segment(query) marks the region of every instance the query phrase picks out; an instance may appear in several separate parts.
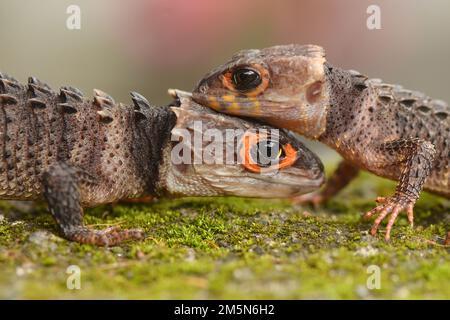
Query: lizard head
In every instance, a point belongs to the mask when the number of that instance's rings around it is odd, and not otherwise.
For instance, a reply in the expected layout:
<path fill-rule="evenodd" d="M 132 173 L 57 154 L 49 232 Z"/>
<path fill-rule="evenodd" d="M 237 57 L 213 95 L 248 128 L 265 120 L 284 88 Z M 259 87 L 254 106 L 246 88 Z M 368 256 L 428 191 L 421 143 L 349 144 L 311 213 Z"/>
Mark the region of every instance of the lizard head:
<path fill-rule="evenodd" d="M 325 130 L 326 114 L 329 100 L 326 86 L 324 69 L 325 57 L 324 51 L 321 47 L 313 45 L 285 45 L 271 47 L 259 50 L 244 50 L 237 53 L 228 62 L 204 76 L 194 89 L 192 98 L 197 102 L 223 113 L 260 119 L 274 126 L 290 129 L 310 138 L 317 138 Z"/>
<path fill-rule="evenodd" d="M 310 192 L 319 188 L 324 181 L 323 165 L 318 158 L 291 134 L 257 123 L 215 112 L 196 103 L 185 93 L 177 91 L 178 99 L 177 106 L 171 107 L 177 118 L 176 123 L 172 130 L 170 147 L 165 149 L 161 178 L 166 180 L 164 188 L 169 194 L 189 196 L 213 196 L 226 195 L 267 198 L 282 198 Z"/>

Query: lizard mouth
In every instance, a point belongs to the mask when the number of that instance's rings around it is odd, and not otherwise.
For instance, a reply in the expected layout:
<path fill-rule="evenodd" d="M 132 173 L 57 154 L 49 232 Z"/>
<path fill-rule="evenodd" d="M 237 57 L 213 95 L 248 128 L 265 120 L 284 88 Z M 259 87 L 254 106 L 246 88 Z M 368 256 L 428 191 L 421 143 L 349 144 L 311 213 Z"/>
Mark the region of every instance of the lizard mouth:
<path fill-rule="evenodd" d="M 276 113 L 277 109 L 284 112 L 289 109 L 297 108 L 299 104 L 303 104 L 303 100 L 301 98 L 297 99 L 289 99 L 278 96 L 271 98 L 252 97 L 235 95 L 231 94 L 225 95 L 210 95 L 197 92 L 188 92 L 176 89 L 169 89 L 168 92 L 172 97 L 177 98 L 182 96 L 190 98 L 201 105 L 206 106 L 216 111 L 228 114 L 242 116 L 263 117 L 267 111 L 274 110 L 272 113 Z M 263 106 L 264 110 L 261 109 Z"/>
<path fill-rule="evenodd" d="M 307 193 L 316 190 L 325 182 L 324 176 L 320 176 L 313 179 L 309 177 L 305 176 L 306 177 L 300 177 L 296 176 L 291 179 L 284 177 L 277 179 L 266 179 L 262 178 L 261 180 L 263 180 L 269 183 L 275 183 L 283 187 L 291 189 L 291 195 L 297 195 Z"/>
<path fill-rule="evenodd" d="M 190 94 L 193 100 L 216 111 L 236 116 L 254 118 L 259 119 L 267 123 L 276 127 L 289 129 L 302 134 L 310 138 L 316 138 L 322 134 L 325 128 L 327 105 L 324 99 L 322 103 L 316 96 L 317 92 L 315 91 L 310 93 L 309 101 L 304 93 L 295 99 L 289 99 L 282 96 L 266 97 L 242 97 L 235 95 L 226 95 L 218 96 L 208 95 L 197 92 Z M 309 102 L 314 99 L 314 103 Z"/>
<path fill-rule="evenodd" d="M 324 176 L 320 175 L 314 178 L 308 176 L 288 175 L 282 174 L 276 177 L 267 175 L 257 174 L 245 174 L 239 177 L 219 174 L 215 175 L 210 175 L 203 177 L 209 186 L 217 190 L 221 190 L 221 194 L 236 195 L 247 197 L 270 198 L 288 198 L 311 192 L 317 190 L 325 181 Z"/>

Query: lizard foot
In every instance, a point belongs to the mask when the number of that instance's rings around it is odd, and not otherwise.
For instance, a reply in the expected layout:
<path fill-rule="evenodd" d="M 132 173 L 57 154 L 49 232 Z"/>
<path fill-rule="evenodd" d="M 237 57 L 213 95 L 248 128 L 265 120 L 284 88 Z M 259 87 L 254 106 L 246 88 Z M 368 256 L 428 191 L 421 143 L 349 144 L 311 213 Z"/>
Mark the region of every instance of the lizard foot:
<path fill-rule="evenodd" d="M 391 197 L 379 197 L 375 200 L 379 205 L 373 209 L 365 214 L 363 218 L 369 218 L 374 215 L 378 213 L 378 217 L 375 220 L 370 232 L 374 236 L 376 233 L 381 222 L 390 214 L 390 217 L 388 221 L 385 237 L 386 242 L 390 239 L 390 233 L 393 226 L 397 217 L 401 211 L 406 211 L 409 223 L 413 228 L 413 212 L 414 202 L 399 196 L 395 196 Z"/>
<path fill-rule="evenodd" d="M 64 232 L 67 239 L 75 241 L 84 244 L 91 244 L 99 246 L 114 246 L 126 240 L 139 240 L 145 237 L 143 230 L 139 229 L 125 229 L 123 230 L 118 227 L 112 227 L 102 230 L 93 230 L 86 227 L 76 227 Z"/>
<path fill-rule="evenodd" d="M 316 209 L 323 203 L 327 200 L 321 193 L 317 192 L 318 193 L 315 192 L 311 193 L 295 197 L 291 199 L 292 204 L 297 205 L 311 205 Z"/>

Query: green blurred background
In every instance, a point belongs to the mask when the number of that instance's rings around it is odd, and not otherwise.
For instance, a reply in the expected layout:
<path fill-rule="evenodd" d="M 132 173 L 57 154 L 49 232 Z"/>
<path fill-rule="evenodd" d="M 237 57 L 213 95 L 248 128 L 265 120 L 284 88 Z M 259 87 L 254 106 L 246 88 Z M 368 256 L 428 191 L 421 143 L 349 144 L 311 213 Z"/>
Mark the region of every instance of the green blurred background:
<path fill-rule="evenodd" d="M 235 51 L 245 48 L 255 48 L 288 43 L 312 43 L 324 46 L 330 63 L 346 68 L 355 69 L 372 77 L 382 78 L 385 82 L 398 83 L 410 89 L 420 90 L 435 98 L 450 100 L 450 89 L 447 78 L 450 73 L 450 18 L 450 0 L 412 0 L 378 1 L 353 0 L 337 1 L 330 0 L 282 1 L 237 0 L 221 1 L 197 0 L 190 1 L 136 0 L 121 1 L 117 0 L 76 1 L 54 0 L 27 1 L 23 0 L 0 0 L 0 37 L 1 49 L 0 70 L 16 77 L 22 81 L 33 75 L 56 87 L 67 84 L 77 86 L 89 95 L 94 87 L 104 90 L 123 102 L 129 102 L 128 91 L 135 90 L 147 96 L 151 102 L 158 104 L 167 103 L 169 99 L 166 93 L 168 88 L 191 89 L 208 70 L 228 59 Z M 381 30 L 368 30 L 366 26 L 367 6 L 377 4 L 381 9 Z M 67 8 L 71 3 L 81 7 L 81 30 L 66 29 Z M 336 159 L 334 153 L 314 143 L 313 148 L 327 160 Z"/>

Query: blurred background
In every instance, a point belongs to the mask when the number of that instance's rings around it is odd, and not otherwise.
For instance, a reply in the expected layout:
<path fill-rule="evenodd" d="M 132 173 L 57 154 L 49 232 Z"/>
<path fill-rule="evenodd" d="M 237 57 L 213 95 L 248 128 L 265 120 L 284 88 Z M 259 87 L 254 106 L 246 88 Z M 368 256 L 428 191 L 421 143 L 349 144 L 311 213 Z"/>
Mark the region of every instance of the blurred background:
<path fill-rule="evenodd" d="M 166 93 L 168 88 L 190 90 L 207 71 L 228 59 L 235 51 L 246 48 L 257 48 L 279 44 L 298 43 L 312 43 L 324 46 L 329 61 L 344 68 L 355 69 L 372 77 L 381 78 L 387 82 L 403 84 L 406 88 L 420 90 L 434 97 L 450 101 L 450 87 L 448 79 L 450 72 L 450 0 L 402 0 L 390 1 L 342 0 L 288 0 L 282 1 L 236 0 L 219 1 L 203 0 L 130 0 L 126 1 L 112 0 L 43 0 L 37 1 L 15 0 L 0 0 L 0 69 L 24 82 L 31 74 L 55 87 L 68 84 L 78 87 L 90 95 L 94 87 L 104 90 L 120 101 L 129 103 L 128 91 L 134 90 L 143 94 L 154 104 L 165 104 L 170 100 Z M 381 30 L 369 30 L 366 26 L 367 6 L 377 4 L 381 10 Z M 68 5 L 78 5 L 81 10 L 81 30 L 69 30 L 66 26 Z M 315 143 L 312 147 L 328 161 L 336 160 L 336 154 Z"/>

